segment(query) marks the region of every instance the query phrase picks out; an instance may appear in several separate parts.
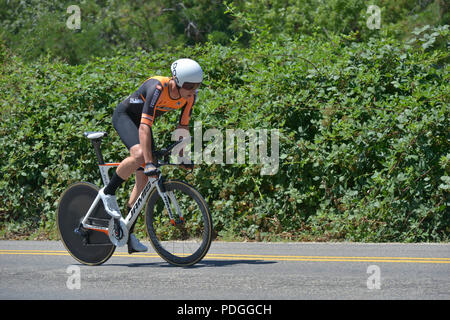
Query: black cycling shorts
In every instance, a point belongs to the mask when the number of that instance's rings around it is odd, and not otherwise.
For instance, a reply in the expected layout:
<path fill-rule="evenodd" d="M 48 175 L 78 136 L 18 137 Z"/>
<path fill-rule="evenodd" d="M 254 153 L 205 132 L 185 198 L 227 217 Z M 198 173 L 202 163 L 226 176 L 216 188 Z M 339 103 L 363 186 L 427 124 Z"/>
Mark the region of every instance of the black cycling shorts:
<path fill-rule="evenodd" d="M 120 138 L 129 151 L 135 144 L 140 144 L 139 135 L 139 128 L 141 120 L 141 115 L 131 113 L 127 112 L 127 105 L 122 102 L 117 107 L 114 112 L 112 119 L 113 126 L 118 133 Z M 153 153 L 155 149 L 155 145 L 153 137 L 153 133 L 150 126 L 152 149 Z"/>

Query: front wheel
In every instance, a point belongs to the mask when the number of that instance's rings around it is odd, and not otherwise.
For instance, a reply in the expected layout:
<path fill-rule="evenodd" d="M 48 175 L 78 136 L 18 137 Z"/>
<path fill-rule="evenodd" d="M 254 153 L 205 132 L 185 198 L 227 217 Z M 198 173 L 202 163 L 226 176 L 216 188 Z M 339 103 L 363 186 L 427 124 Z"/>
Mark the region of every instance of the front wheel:
<path fill-rule="evenodd" d="M 163 200 L 158 192 L 155 188 L 149 198 L 147 205 L 145 217 L 147 230 L 153 247 L 158 254 L 165 260 L 173 265 L 182 266 L 189 266 L 198 262 L 205 256 L 209 249 L 212 240 L 213 228 L 211 216 L 206 202 L 197 190 L 185 182 L 175 180 L 163 182 L 164 188 L 167 193 L 174 219 L 171 221 L 166 207 Z"/>

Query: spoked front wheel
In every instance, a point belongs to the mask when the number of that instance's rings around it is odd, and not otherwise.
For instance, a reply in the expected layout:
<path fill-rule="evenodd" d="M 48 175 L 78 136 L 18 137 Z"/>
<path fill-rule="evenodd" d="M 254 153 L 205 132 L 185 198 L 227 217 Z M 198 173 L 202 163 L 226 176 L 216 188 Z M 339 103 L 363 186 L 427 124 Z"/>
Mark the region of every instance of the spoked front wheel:
<path fill-rule="evenodd" d="M 189 266 L 198 262 L 205 256 L 209 249 L 212 239 L 213 228 L 211 216 L 207 205 L 200 193 L 187 183 L 175 180 L 163 182 L 164 189 L 167 193 L 174 219 L 171 221 L 166 207 L 163 200 L 155 188 L 149 198 L 147 205 L 145 218 L 148 233 L 153 247 L 158 254 L 165 260 L 173 265 L 182 266 Z"/>

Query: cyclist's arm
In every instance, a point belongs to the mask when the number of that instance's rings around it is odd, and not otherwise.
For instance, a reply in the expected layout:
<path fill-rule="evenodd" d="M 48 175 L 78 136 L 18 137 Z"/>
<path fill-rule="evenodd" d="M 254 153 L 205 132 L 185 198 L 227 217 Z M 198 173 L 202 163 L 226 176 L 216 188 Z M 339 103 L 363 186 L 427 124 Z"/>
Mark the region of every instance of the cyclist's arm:
<path fill-rule="evenodd" d="M 159 82 L 150 86 L 147 90 L 145 101 L 142 113 L 140 126 L 139 129 L 139 137 L 141 146 L 143 153 L 145 163 L 153 162 L 152 145 L 152 134 L 151 127 L 155 118 L 156 108 L 156 104 L 162 91 L 162 87 Z"/>
<path fill-rule="evenodd" d="M 197 92 L 195 92 L 194 96 L 192 101 L 187 102 L 185 106 L 182 109 L 179 121 L 177 128 L 189 129 L 189 124 L 192 113 L 193 107 L 197 98 Z"/>
<path fill-rule="evenodd" d="M 141 146 L 143 153 L 145 163 L 149 162 L 153 163 L 153 155 L 151 151 L 152 149 L 152 144 L 151 146 L 152 138 L 152 134 L 151 129 L 148 125 L 142 124 L 141 123 L 139 130 L 139 138 Z"/>

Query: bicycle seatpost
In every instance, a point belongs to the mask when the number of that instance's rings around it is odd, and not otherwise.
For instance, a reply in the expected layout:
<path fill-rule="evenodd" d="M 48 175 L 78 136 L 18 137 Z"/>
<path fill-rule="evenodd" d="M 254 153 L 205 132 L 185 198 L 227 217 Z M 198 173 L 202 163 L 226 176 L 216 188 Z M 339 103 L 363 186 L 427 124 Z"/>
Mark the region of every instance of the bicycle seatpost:
<path fill-rule="evenodd" d="M 99 139 L 95 139 L 91 140 L 91 142 L 93 146 L 98 160 L 98 164 L 101 165 L 105 164 L 102 154 L 100 146 L 101 146 L 102 139 L 100 137 Z"/>
<path fill-rule="evenodd" d="M 90 139 L 95 151 L 99 165 L 101 165 L 105 164 L 102 154 L 100 146 L 101 146 L 102 138 L 108 134 L 105 132 L 84 132 L 84 136 Z"/>

